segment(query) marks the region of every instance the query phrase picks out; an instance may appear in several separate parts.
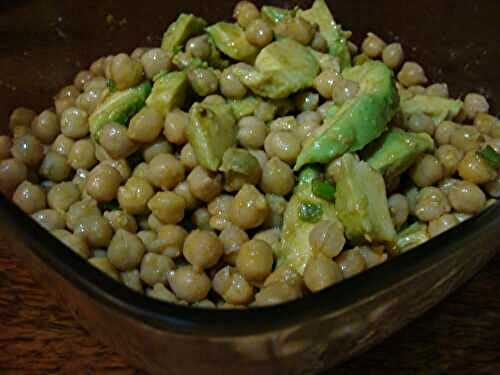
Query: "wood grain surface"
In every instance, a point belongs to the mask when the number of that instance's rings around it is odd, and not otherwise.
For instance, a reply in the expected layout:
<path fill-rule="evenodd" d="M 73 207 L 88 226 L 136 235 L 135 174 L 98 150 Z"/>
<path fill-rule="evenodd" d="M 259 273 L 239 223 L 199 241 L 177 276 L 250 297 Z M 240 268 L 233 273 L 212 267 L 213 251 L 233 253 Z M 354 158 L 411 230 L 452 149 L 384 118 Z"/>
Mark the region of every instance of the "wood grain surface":
<path fill-rule="evenodd" d="M 500 284 L 500 256 L 498 255 L 487 267 L 463 287 L 439 305 L 380 345 L 325 374 L 464 374 L 500 374 L 500 296 L 498 292 Z M 29 271 L 15 258 L 8 256 L 0 233 L 0 374 L 144 374 L 127 364 L 125 360 L 85 332 L 65 309 L 55 303 L 46 291 L 42 289 L 31 279 Z"/>

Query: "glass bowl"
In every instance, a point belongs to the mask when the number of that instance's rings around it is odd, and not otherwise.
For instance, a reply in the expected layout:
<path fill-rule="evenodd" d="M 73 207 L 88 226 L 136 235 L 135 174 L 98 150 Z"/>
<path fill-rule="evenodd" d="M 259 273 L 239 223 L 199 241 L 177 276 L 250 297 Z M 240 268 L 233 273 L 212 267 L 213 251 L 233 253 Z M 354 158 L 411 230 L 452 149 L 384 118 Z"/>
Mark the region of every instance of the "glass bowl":
<path fill-rule="evenodd" d="M 320 292 L 283 305 L 245 310 L 216 310 L 196 309 L 160 302 L 135 293 L 98 271 L 51 236 L 4 197 L 0 195 L 0 229 L 6 234 L 13 254 L 22 258 L 38 281 L 52 291 L 86 329 L 119 352 L 133 364 L 154 374 L 311 374 L 332 366 L 374 345 L 436 304 L 473 275 L 495 254 L 500 226 L 500 206 L 495 204 L 473 218 L 417 248 L 364 273 Z M 24 105 L 40 111 L 50 106 L 52 96 L 79 71 L 101 56 L 122 51 L 130 52 L 136 46 L 157 45 L 166 26 L 181 12 L 194 12 L 212 21 L 230 17 L 235 1 L 152 0 L 140 5 L 135 1 L 88 1 L 25 0 L 0 2 L 0 122 L 2 132 L 7 132 L 8 113 L 17 106 Z M 496 69 L 500 56 L 500 39 L 491 37 L 497 34 L 497 16 L 500 12 L 500 1 L 484 0 L 479 2 L 422 0 L 408 3 L 395 0 L 329 1 L 334 15 L 345 27 L 354 31 L 354 40 L 359 42 L 366 31 L 374 31 L 387 41 L 398 40 L 402 42 L 408 59 L 421 62 L 434 82 L 447 82 L 454 96 L 477 90 L 488 96 L 494 108 L 498 108 L 500 93 L 500 70 Z M 276 5 L 295 5 L 286 1 L 264 1 Z M 303 7 L 311 2 L 298 2 Z"/>

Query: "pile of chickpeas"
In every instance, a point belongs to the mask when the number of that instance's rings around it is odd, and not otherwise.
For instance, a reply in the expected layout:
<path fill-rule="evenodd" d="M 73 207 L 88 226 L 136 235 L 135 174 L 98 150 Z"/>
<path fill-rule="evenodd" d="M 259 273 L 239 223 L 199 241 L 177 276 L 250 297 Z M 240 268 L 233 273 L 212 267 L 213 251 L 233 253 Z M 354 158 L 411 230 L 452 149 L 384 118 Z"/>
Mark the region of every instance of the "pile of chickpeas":
<path fill-rule="evenodd" d="M 10 116 L 11 136 L 0 136 L 0 191 L 71 249 L 107 275 L 136 291 L 164 301 L 201 307 L 234 308 L 282 303 L 325 288 L 383 262 L 388 258 L 388 250 L 381 246 L 349 247 L 340 220 L 326 220 L 316 224 L 310 235 L 310 245 L 319 254 L 310 259 L 302 276 L 287 265 L 277 266 L 273 248 L 279 245 L 284 213 L 296 183 L 293 166 L 304 142 L 320 128 L 326 110 L 331 103 L 339 105 L 358 94 L 359 84 L 341 78 L 337 59 L 324 62 L 312 88 L 284 100 L 274 101 L 261 100 L 252 114 L 238 119 L 237 148 L 248 150 L 258 161 L 253 174 L 246 179 L 229 181 L 225 173 L 209 171 L 200 165 L 186 135 L 189 107 L 177 108 L 164 115 L 145 105 L 126 125 L 111 122 L 104 126 L 97 141 L 89 135 L 89 117 L 109 93 L 108 80 L 112 80 L 118 90 L 127 89 L 165 70 L 182 69 L 183 59 L 191 57 L 207 59 L 213 47 L 205 34 L 189 39 L 175 61 L 172 54 L 159 48 L 137 48 L 130 55 L 122 53 L 101 58 L 75 76 L 73 83 L 61 89 L 54 98 L 54 106 L 39 113 L 23 107 L 15 109 Z M 426 132 L 434 138 L 437 147 L 433 152 L 422 155 L 401 179 L 387 182 L 388 202 L 395 228 L 402 228 L 410 217 L 426 225 L 429 237 L 434 237 L 482 210 L 500 196 L 499 174 L 477 152 L 487 144 L 500 153 L 500 122 L 490 114 L 487 99 L 476 92 L 465 95 L 463 108 L 457 118 L 436 125 L 426 114 L 413 115 L 405 124 L 393 123 L 413 132 Z M 448 97 L 447 84 L 429 84 L 423 68 L 415 62 L 405 62 L 403 48 L 399 43 L 387 44 L 375 34 L 369 32 L 360 49 L 349 41 L 353 62 L 379 58 L 396 73 L 399 89 L 410 93 Z M 234 16 L 250 43 L 261 49 L 272 42 L 275 34 L 285 35 L 320 52 L 327 52 L 327 44 L 316 27 L 298 16 L 275 29 L 262 18 L 259 10 L 251 2 L 241 1 L 234 10 Z M 199 68 L 189 70 L 188 77 L 192 88 L 203 101 L 215 103 L 230 99 L 240 99 L 251 93 L 238 79 L 230 66 L 222 70 Z M 334 160 L 325 167 L 325 177 L 334 184 L 339 160 Z M 410 188 L 403 188 L 404 177 L 414 182 Z"/>

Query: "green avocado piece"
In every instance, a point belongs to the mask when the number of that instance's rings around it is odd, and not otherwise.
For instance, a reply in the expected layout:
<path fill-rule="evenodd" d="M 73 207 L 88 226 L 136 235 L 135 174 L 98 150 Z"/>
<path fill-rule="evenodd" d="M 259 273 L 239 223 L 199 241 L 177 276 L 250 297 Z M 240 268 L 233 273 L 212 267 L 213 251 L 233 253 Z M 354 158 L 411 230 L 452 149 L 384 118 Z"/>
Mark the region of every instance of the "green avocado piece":
<path fill-rule="evenodd" d="M 368 242 L 373 243 L 387 243 L 392 245 L 396 238 L 396 232 L 390 216 L 385 187 L 385 183 L 381 174 L 372 168 L 365 161 L 359 161 L 351 152 L 342 156 L 336 188 L 336 208 L 339 218 L 344 225 L 346 237 L 354 243 Z"/>
<path fill-rule="evenodd" d="M 98 142 L 101 130 L 107 124 L 111 122 L 119 123 L 123 125 L 127 125 L 130 118 L 140 110 L 145 105 L 146 99 L 150 93 L 152 85 L 150 81 L 146 81 L 139 85 L 122 91 L 116 91 L 110 94 L 96 109 L 89 118 L 89 124 L 90 132 L 94 140 Z"/>
<path fill-rule="evenodd" d="M 360 150 L 383 133 L 387 125 L 397 111 L 399 99 L 392 72 L 386 65 L 380 62 L 375 61 L 359 66 L 347 69 L 343 73 L 343 78 L 360 83 L 360 91 L 356 97 L 345 102 L 332 117 L 327 117 L 319 133 L 314 137 L 310 137 L 305 143 L 295 165 L 295 170 L 299 170 L 302 166 L 312 163 L 327 163 L 333 159 L 347 152 L 352 152 Z"/>
<path fill-rule="evenodd" d="M 256 94 L 267 98 L 276 99 L 281 99 L 306 88 L 311 87 L 316 76 L 319 70 L 319 66 L 317 60 L 310 52 L 308 48 L 291 39 L 284 38 L 270 44 L 261 50 L 255 61 L 255 68 L 248 66 L 235 65 L 233 71 L 244 85 L 251 89 Z"/>
<path fill-rule="evenodd" d="M 351 60 L 346 38 L 342 30 L 340 25 L 336 24 L 327 4 L 324 0 L 315 0 L 315 1 L 310 9 L 298 12 L 298 15 L 313 24 L 318 24 L 320 32 L 323 37 L 327 42 L 330 55 L 336 56 L 339 60 L 340 65 L 342 69 L 349 67 L 351 64 Z"/>
<path fill-rule="evenodd" d="M 255 111 L 261 100 L 254 96 L 248 96 L 241 99 L 232 99 L 228 100 L 229 105 L 230 105 L 234 115 L 238 121 L 241 117 L 249 116 L 255 113 Z"/>
<path fill-rule="evenodd" d="M 189 112 L 189 121 L 187 129 L 187 138 L 192 146 L 197 159 L 202 166 L 212 171 L 217 171 L 227 149 L 236 144 L 236 122 L 229 105 L 225 104 L 212 105 L 205 103 L 194 103 Z"/>
<path fill-rule="evenodd" d="M 303 170 L 299 176 L 299 181 L 285 211 L 284 215 L 281 240 L 280 244 L 275 250 L 278 261 L 278 265 L 286 264 L 302 275 L 309 259 L 315 254 L 309 242 L 309 235 L 316 223 L 322 220 L 337 220 L 337 216 L 334 204 L 317 196 L 313 192 L 313 181 L 321 175 L 315 167 L 308 167 Z"/>
<path fill-rule="evenodd" d="M 235 60 L 252 63 L 259 50 L 247 41 L 244 30 L 236 23 L 220 22 L 210 26 L 206 30 L 210 36 L 215 45 L 221 52 Z"/>
<path fill-rule="evenodd" d="M 282 21 L 287 17 L 293 17 L 297 11 L 288 9 L 272 6 L 263 6 L 261 9 L 261 16 L 273 25 L 275 25 Z"/>
<path fill-rule="evenodd" d="M 175 22 L 171 23 L 164 34 L 161 47 L 163 49 L 170 52 L 178 52 L 178 51 L 188 39 L 202 33 L 207 24 L 205 20 L 190 14 L 181 13 Z"/>
<path fill-rule="evenodd" d="M 164 115 L 176 107 L 180 107 L 185 102 L 188 86 L 188 81 L 186 72 L 182 71 L 174 71 L 166 74 L 158 78 L 154 83 L 151 93 L 146 101 L 147 106 L 152 107 L 160 113 Z"/>
<path fill-rule="evenodd" d="M 435 96 L 417 94 L 413 96 L 407 95 L 402 95 L 400 106 L 404 121 L 407 122 L 411 115 L 424 114 L 430 116 L 435 126 L 447 119 L 453 119 L 459 112 L 462 107 L 463 103 L 461 100 L 457 100 Z"/>
<path fill-rule="evenodd" d="M 230 191 L 238 191 L 243 185 L 248 184 L 256 185 L 260 181 L 262 170 L 258 161 L 248 150 L 240 148 L 231 147 L 225 151 L 220 169 L 220 171 L 224 172 L 225 178 L 225 190 Z"/>
<path fill-rule="evenodd" d="M 422 153 L 428 152 L 434 150 L 434 143 L 432 138 L 426 133 L 420 133 L 406 132 L 397 128 L 392 128 L 371 146 L 363 154 L 367 163 L 373 168 L 382 174 L 385 178 L 389 180 L 400 175 L 408 169 Z"/>
<path fill-rule="evenodd" d="M 397 234 L 396 244 L 395 249 L 397 253 L 403 253 L 422 244 L 430 239 L 427 230 L 427 226 L 424 224 L 419 222 L 415 222 Z"/>

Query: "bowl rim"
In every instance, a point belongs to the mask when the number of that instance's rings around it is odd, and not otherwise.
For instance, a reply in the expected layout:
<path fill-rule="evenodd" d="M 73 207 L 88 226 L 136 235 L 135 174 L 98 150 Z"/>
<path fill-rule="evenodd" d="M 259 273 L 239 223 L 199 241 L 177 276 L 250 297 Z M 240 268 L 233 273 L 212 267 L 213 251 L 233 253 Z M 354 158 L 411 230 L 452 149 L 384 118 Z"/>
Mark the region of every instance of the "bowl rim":
<path fill-rule="evenodd" d="M 481 231 L 500 228 L 500 202 L 496 203 L 457 226 L 433 238 L 417 248 L 390 259 L 384 263 L 323 290 L 283 304 L 245 309 L 217 309 L 192 307 L 160 301 L 134 291 L 101 272 L 58 240 L 0 193 L 0 211 L 1 225 L 5 228 L 13 228 L 23 235 L 19 238 L 37 257 L 85 294 L 112 309 L 156 328 L 187 335 L 224 337 L 261 334 L 295 326 L 328 314 L 339 312 L 396 285 L 431 265 L 452 255 L 460 249 L 459 243 L 466 241 Z"/>

